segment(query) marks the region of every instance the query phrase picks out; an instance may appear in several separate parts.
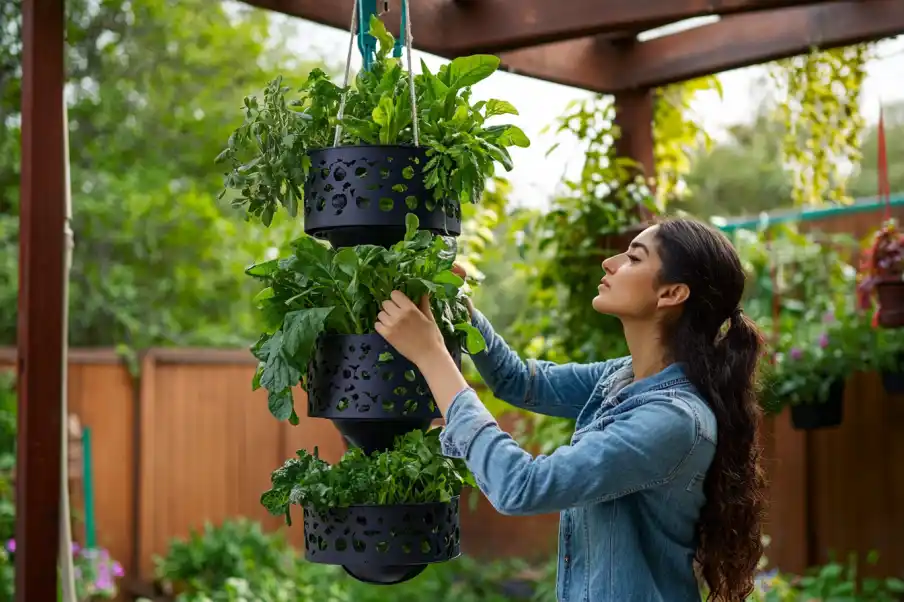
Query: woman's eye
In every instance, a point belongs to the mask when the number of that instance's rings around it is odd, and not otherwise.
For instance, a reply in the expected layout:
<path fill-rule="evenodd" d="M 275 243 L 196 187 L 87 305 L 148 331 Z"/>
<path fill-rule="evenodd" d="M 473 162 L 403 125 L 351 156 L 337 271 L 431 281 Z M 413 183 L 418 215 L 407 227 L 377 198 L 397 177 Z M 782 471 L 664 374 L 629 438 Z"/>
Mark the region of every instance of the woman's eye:
<path fill-rule="evenodd" d="M 635 263 L 639 261 L 639 258 L 635 256 L 628 254 L 627 256 L 629 260 L 633 263 Z"/>

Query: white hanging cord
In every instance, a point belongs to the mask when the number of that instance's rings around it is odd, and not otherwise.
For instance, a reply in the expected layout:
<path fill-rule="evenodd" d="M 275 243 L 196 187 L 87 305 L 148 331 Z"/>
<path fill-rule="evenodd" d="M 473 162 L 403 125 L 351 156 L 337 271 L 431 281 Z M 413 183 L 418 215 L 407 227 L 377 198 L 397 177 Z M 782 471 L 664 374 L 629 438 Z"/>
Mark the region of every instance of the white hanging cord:
<path fill-rule="evenodd" d="M 358 10 L 358 0 L 354 0 L 350 28 L 350 33 L 343 84 L 343 90 L 337 115 L 337 124 L 334 139 L 334 147 L 339 145 L 342 129 L 341 124 L 344 114 L 348 91 L 352 55 L 354 46 L 355 32 L 357 24 Z"/>
<path fill-rule="evenodd" d="M 410 86 L 411 108 L 412 114 L 413 139 L 415 147 L 419 147 L 419 138 L 418 117 L 414 76 L 412 68 L 412 46 L 413 42 L 410 13 L 409 4 L 410 0 L 404 0 L 405 31 L 400 33 L 405 36 L 406 42 L 407 63 Z"/>
<path fill-rule="evenodd" d="M 64 98 L 63 103 L 64 168 L 65 182 L 65 218 L 63 235 L 66 241 L 63 289 L 63 329 L 62 398 L 61 402 L 62 424 L 61 468 L 60 473 L 61 479 L 59 560 L 61 588 L 61 602 L 76 602 L 74 567 L 72 555 L 72 536 L 70 511 L 69 478 L 68 397 L 67 391 L 68 373 L 68 315 L 69 281 L 74 243 L 73 234 L 71 227 L 72 214 L 71 191 L 71 170 L 69 152 L 69 136 L 68 109 Z"/>

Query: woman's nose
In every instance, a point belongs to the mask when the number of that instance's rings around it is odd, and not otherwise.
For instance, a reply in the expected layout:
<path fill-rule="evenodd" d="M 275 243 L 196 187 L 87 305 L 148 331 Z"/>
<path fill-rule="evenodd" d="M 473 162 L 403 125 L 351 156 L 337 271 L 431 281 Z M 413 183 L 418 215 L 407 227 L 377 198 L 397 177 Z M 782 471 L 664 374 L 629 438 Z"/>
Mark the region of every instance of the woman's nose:
<path fill-rule="evenodd" d="M 602 268 L 606 274 L 612 274 L 616 271 L 617 267 L 617 256 L 613 256 L 606 259 L 602 262 Z"/>

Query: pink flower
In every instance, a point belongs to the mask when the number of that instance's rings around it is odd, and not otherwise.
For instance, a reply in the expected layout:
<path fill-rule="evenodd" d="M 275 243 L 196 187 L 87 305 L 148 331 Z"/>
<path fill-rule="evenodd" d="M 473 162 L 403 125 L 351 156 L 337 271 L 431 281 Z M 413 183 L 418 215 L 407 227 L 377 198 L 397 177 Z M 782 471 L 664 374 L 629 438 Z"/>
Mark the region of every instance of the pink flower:
<path fill-rule="evenodd" d="M 803 353 L 800 349 L 796 348 L 792 348 L 789 353 L 790 357 L 794 360 L 798 360 L 802 358 L 803 354 Z"/>
<path fill-rule="evenodd" d="M 832 323 L 835 321 L 835 317 L 834 312 L 831 311 L 827 311 L 823 316 L 822 321 L 827 324 Z"/>
<path fill-rule="evenodd" d="M 829 345 L 829 339 L 828 334 L 824 333 L 820 336 L 819 341 L 819 346 L 824 349 Z"/>
<path fill-rule="evenodd" d="M 14 553 L 16 550 L 16 543 L 14 539 L 9 539 L 6 544 L 6 548 L 10 553 Z"/>
<path fill-rule="evenodd" d="M 114 561 L 112 570 L 115 577 L 123 577 L 124 575 L 124 571 L 122 566 L 119 562 L 115 562 Z"/>

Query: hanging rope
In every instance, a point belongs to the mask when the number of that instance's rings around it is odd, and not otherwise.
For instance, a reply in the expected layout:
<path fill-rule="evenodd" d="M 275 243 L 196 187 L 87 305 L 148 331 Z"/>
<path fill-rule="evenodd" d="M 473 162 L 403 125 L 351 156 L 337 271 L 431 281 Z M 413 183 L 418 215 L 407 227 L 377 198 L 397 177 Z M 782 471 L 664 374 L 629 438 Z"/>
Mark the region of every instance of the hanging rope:
<path fill-rule="evenodd" d="M 343 90 L 337 115 L 337 122 L 334 136 L 333 147 L 339 147 L 342 133 L 342 123 L 348 95 L 352 56 L 357 28 L 358 31 L 359 45 L 364 61 L 364 68 L 369 70 L 371 55 L 366 53 L 367 46 L 361 44 L 362 37 L 370 35 L 363 29 L 369 25 L 365 24 L 362 0 L 357 0 L 353 3 L 351 21 L 349 30 L 350 34 L 343 80 Z M 412 115 L 412 129 L 414 146 L 419 148 L 419 130 L 415 83 L 412 68 L 413 40 L 408 0 L 401 0 L 402 10 L 400 38 L 396 42 L 394 48 L 398 48 L 403 35 L 406 48 L 410 98 Z M 384 11 L 378 14 L 379 17 L 389 10 L 388 0 L 383 0 Z"/>
<path fill-rule="evenodd" d="M 408 0 L 402 0 L 403 11 L 402 30 L 399 34 L 405 36 L 406 43 L 407 61 L 412 117 L 413 139 L 415 147 L 419 147 L 419 138 L 418 117 L 414 76 L 412 69 L 412 52 L 413 40 Z"/>

